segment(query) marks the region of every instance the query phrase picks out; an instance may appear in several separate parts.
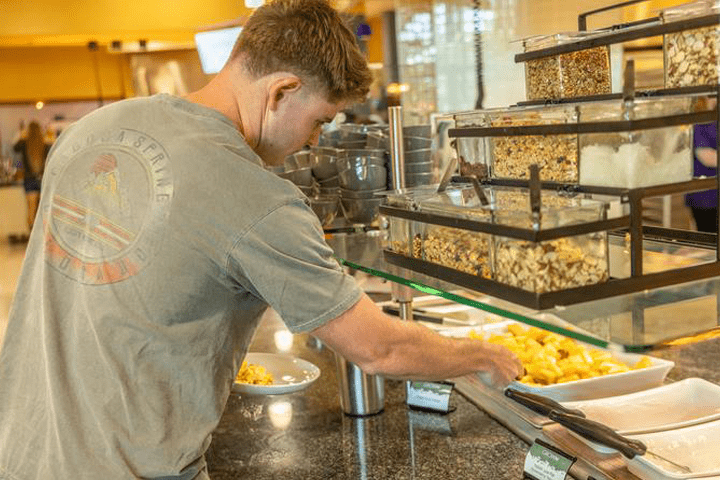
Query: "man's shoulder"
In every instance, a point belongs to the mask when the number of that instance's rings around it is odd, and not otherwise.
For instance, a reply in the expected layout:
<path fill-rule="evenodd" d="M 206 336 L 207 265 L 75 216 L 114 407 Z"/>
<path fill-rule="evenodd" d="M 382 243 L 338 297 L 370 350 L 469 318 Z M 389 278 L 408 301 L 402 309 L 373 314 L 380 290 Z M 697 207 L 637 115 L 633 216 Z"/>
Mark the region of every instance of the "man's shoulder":
<path fill-rule="evenodd" d="M 84 137 L 93 134 L 106 137 L 109 131 L 114 132 L 118 130 L 131 131 L 150 136 L 161 142 L 174 144 L 181 150 L 188 145 L 202 145 L 208 153 L 216 149 L 223 150 L 223 146 L 230 145 L 242 150 L 243 142 L 231 123 L 223 120 L 221 114 L 191 104 L 180 98 L 160 94 L 147 97 L 139 97 L 117 101 L 90 112 L 65 130 L 65 137 L 74 135 Z"/>

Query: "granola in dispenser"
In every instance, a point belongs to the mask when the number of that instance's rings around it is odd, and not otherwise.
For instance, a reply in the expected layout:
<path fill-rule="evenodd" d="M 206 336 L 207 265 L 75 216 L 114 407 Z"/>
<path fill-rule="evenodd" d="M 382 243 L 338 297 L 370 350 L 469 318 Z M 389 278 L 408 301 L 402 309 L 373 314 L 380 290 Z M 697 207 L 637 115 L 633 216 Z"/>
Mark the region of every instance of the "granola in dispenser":
<path fill-rule="evenodd" d="M 536 163 L 540 166 L 540 180 L 567 183 L 576 183 L 578 179 L 578 147 L 576 134 L 564 135 L 540 135 L 495 137 L 491 138 L 492 146 L 492 174 L 494 178 L 525 179 L 529 178 L 529 166 Z M 521 118 L 502 117 L 491 120 L 491 127 L 501 127 L 543 124 L 541 118 L 537 115 L 528 115 Z"/>
<path fill-rule="evenodd" d="M 428 229 L 428 233 L 422 241 L 422 252 L 425 260 L 485 278 L 492 278 L 489 255 L 490 247 L 490 236 L 482 233 L 444 227 L 433 227 Z"/>
<path fill-rule="evenodd" d="M 588 49 L 563 54 L 526 61 L 526 92 L 528 100 L 555 99 L 597 95 L 611 93 L 611 82 L 609 56 L 608 47 L 596 47 Z"/>
<path fill-rule="evenodd" d="M 559 239 L 536 243 L 509 239 L 498 239 L 496 253 L 496 280 L 511 286 L 538 293 L 555 291 L 603 282 L 608 279 L 607 263 L 601 255 L 596 255 L 590 250 L 583 248 L 571 238 L 561 238 Z"/>
<path fill-rule="evenodd" d="M 692 30 L 678 32 L 665 35 L 665 84 L 666 88 L 684 87 L 691 86 L 716 84 L 718 80 L 720 67 L 720 27 L 716 25 Z"/>

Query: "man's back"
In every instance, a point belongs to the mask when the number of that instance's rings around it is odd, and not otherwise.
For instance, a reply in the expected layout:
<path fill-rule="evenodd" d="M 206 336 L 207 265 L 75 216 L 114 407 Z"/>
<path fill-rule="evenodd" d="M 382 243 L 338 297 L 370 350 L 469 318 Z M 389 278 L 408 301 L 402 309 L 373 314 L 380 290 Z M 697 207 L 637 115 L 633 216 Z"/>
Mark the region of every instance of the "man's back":
<path fill-rule="evenodd" d="M 120 102 L 90 114 L 67 131 L 56 144 L 46 169 L 41 209 L 28 250 L 0 360 L 0 478 L 79 478 L 72 472 L 83 472 L 83 478 L 119 478 L 150 477 L 184 473 L 179 478 L 194 478 L 203 466 L 202 456 L 222 411 L 235 370 L 266 303 L 243 288 L 227 270 L 228 254 L 239 234 L 274 206 L 257 192 L 278 187 L 277 202 L 291 201 L 295 191 L 266 171 L 229 121 L 217 112 L 166 95 L 149 98 Z"/>

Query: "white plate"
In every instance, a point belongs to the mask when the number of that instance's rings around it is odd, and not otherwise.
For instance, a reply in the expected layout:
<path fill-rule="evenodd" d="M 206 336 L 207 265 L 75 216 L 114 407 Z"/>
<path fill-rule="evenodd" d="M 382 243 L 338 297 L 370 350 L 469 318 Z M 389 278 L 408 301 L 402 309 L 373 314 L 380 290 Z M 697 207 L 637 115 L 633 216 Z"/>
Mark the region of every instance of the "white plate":
<path fill-rule="evenodd" d="M 662 385 L 665 378 L 674 365 L 674 362 L 650 356 L 651 365 L 646 368 L 557 384 L 539 387 L 531 386 L 515 381 L 511 382 L 509 387 L 519 390 L 542 395 L 557 401 L 563 402 L 601 398 L 631 393 Z M 509 321 L 496 324 L 486 325 L 482 327 L 445 329 L 439 333 L 451 336 L 467 336 L 470 330 L 481 331 L 485 334 L 499 334 L 506 333 L 508 324 L 520 322 Z M 629 365 L 633 365 L 646 355 L 630 353 L 610 351 L 614 358 Z M 574 340 L 590 349 L 599 349 L 599 348 L 581 341 Z"/>
<path fill-rule="evenodd" d="M 271 394 L 283 394 L 295 392 L 306 388 L 320 377 L 320 369 L 312 363 L 290 355 L 267 353 L 247 353 L 244 360 L 251 364 L 259 365 L 265 368 L 273 377 L 273 385 L 257 385 L 235 382 L 233 383 L 232 392 L 237 393 L 256 394 L 260 395 Z"/>
<path fill-rule="evenodd" d="M 720 419 L 720 386 L 699 378 L 689 378 L 680 381 L 634 393 L 600 399 L 564 403 L 565 406 L 583 411 L 589 419 L 599 422 L 615 430 L 622 435 L 631 435 L 676 429 Z"/>
<path fill-rule="evenodd" d="M 661 463 L 653 460 L 652 456 L 647 455 L 639 456 L 627 461 L 628 470 L 641 478 L 654 480 L 667 479 L 684 479 L 701 477 L 707 479 L 720 479 L 720 421 L 714 421 L 679 429 L 631 436 L 641 441 L 646 445 L 648 450 L 672 461 L 690 468 L 692 473 L 688 474 L 671 472 Z"/>

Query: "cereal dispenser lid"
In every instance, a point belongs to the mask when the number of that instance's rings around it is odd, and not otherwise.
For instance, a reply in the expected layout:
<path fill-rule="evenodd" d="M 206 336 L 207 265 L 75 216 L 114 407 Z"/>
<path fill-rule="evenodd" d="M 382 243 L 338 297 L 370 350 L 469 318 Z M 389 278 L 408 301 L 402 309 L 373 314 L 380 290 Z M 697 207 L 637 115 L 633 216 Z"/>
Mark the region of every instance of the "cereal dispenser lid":
<path fill-rule="evenodd" d="M 698 17 L 713 14 L 720 12 L 720 0 L 697 0 L 688 3 L 662 10 L 660 16 L 665 23 L 693 17 Z"/>
<path fill-rule="evenodd" d="M 592 32 L 585 32 L 574 31 L 570 32 L 563 32 L 547 35 L 537 35 L 521 39 L 525 52 L 535 51 L 551 47 L 583 40 L 595 34 Z"/>

